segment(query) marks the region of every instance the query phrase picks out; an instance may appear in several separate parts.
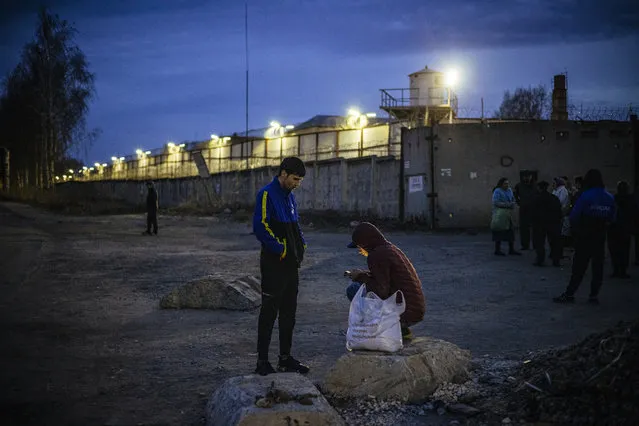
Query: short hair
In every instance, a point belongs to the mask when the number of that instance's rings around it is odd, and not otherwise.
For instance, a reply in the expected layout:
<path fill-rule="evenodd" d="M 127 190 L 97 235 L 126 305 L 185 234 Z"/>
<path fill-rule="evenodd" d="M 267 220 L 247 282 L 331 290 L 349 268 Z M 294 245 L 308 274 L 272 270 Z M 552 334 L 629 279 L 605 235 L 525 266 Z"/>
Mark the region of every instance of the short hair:
<path fill-rule="evenodd" d="M 545 181 L 541 181 L 537 183 L 537 187 L 542 191 L 547 191 L 549 186 L 550 186 L 549 182 Z"/>
<path fill-rule="evenodd" d="M 304 177 L 306 173 L 306 169 L 304 164 L 302 160 L 297 157 L 288 157 L 284 158 L 280 165 L 278 175 L 281 175 L 282 171 L 284 171 L 288 174 L 292 174 L 296 175 L 300 177 Z"/>
<path fill-rule="evenodd" d="M 617 183 L 617 194 L 622 195 L 628 195 L 630 191 L 630 186 L 628 182 L 622 180 Z"/>
<path fill-rule="evenodd" d="M 602 174 L 599 169 L 590 169 L 584 176 L 583 184 L 586 189 L 597 188 L 603 188 L 605 187 Z"/>

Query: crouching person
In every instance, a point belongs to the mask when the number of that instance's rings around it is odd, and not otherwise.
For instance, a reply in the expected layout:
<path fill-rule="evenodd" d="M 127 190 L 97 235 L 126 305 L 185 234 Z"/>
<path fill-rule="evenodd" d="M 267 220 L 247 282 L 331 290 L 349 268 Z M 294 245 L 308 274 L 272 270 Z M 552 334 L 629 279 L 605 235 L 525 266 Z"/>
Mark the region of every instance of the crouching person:
<path fill-rule="evenodd" d="M 359 248 L 361 254 L 367 257 L 369 271 L 356 269 L 346 273 L 353 282 L 347 289 L 347 297 L 352 300 L 362 283 L 366 285 L 366 290 L 373 292 L 382 299 L 386 299 L 398 290 L 403 293 L 406 305 L 405 311 L 400 317 L 402 336 L 405 342 L 413 339 L 410 327 L 423 320 L 425 312 L 425 301 L 421 282 L 415 269 L 405 254 L 397 247 L 385 238 L 378 228 L 367 222 L 357 225 L 352 235 L 352 241 L 347 247 L 354 248 Z"/>

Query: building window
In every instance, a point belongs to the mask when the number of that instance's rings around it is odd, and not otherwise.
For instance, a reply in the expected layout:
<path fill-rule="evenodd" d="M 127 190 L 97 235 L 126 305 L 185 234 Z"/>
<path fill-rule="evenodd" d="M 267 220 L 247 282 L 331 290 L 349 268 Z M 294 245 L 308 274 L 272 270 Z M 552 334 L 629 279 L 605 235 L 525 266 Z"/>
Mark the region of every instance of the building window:
<path fill-rule="evenodd" d="M 616 129 L 611 129 L 609 132 L 609 136 L 612 138 L 618 138 L 625 137 L 630 134 L 630 131 L 628 130 Z"/>
<path fill-rule="evenodd" d="M 581 130 L 580 135 L 582 139 L 595 139 L 599 137 L 598 129 L 588 129 L 586 130 Z"/>

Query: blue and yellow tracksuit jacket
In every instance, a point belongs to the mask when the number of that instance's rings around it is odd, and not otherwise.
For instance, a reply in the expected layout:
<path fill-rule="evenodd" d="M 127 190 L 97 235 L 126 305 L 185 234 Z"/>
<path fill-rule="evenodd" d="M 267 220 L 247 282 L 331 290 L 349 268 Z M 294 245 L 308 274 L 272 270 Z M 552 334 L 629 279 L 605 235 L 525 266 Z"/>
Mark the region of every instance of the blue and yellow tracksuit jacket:
<path fill-rule="evenodd" d="M 279 261 L 295 261 L 298 267 L 302 262 L 306 246 L 303 234 L 298 222 L 299 218 L 295 196 L 289 191 L 283 190 L 276 176 L 272 182 L 260 190 L 257 195 L 256 204 L 253 221 L 253 232 L 261 243 L 263 253 L 271 254 L 275 260 L 279 255 Z"/>

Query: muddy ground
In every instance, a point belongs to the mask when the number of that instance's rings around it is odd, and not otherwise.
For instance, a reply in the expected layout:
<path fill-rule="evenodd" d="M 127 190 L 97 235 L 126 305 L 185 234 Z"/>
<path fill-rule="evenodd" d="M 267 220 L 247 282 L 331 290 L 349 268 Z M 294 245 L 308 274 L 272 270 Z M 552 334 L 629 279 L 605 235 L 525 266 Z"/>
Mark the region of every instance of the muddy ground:
<path fill-rule="evenodd" d="M 247 223 L 237 223 L 222 217 L 160 217 L 160 237 L 141 237 L 145 217 L 138 215 L 79 217 L 53 215 L 24 205 L 0 203 L 0 362 L 2 366 L 0 408 L 4 424 L 29 425 L 129 425 L 141 424 L 202 425 L 206 400 L 215 387 L 228 377 L 249 373 L 254 369 L 257 312 L 205 311 L 165 311 L 158 309 L 159 298 L 176 286 L 216 270 L 258 275 L 258 245 Z M 476 358 L 485 355 L 518 358 L 530 350 L 569 344 L 635 315 L 639 298 L 639 280 L 605 281 L 599 307 L 586 304 L 587 280 L 578 294 L 579 300 L 573 307 L 553 304 L 549 299 L 564 289 L 570 268 L 533 268 L 532 252 L 520 257 L 494 258 L 489 235 L 445 235 L 395 232 L 388 235 L 413 261 L 423 281 L 427 302 L 427 319 L 413 329 L 415 333 L 445 339 L 471 350 Z M 348 268 L 365 266 L 365 259 L 345 246 L 350 239 L 348 233 L 306 230 L 309 251 L 301 273 L 301 286 L 293 355 L 311 364 L 311 379 L 318 382 L 345 349 L 348 305 L 344 292 L 347 283 L 341 275 Z M 274 339 L 271 357 L 276 358 L 277 343 Z M 629 272 L 639 275 L 637 266 Z"/>

